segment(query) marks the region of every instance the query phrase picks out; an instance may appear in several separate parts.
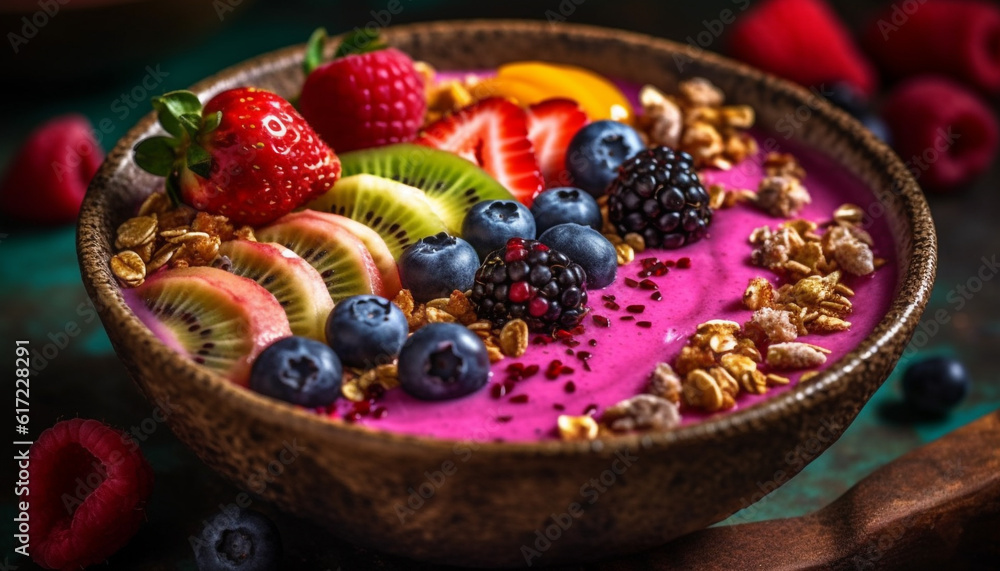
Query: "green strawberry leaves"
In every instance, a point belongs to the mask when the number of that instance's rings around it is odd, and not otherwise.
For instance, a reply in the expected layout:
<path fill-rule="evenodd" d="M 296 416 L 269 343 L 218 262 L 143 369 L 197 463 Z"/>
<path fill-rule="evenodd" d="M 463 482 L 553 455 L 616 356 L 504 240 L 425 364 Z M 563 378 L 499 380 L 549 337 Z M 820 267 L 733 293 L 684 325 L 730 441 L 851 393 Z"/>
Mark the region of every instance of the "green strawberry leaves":
<path fill-rule="evenodd" d="M 134 147 L 134 160 L 139 167 L 152 174 L 165 177 L 167 193 L 175 205 L 180 203 L 179 182 L 181 172 L 186 169 L 205 179 L 211 174 L 212 156 L 199 142 L 200 137 L 218 128 L 223 117 L 220 111 L 204 117 L 203 107 L 198 97 L 190 91 L 181 90 L 154 97 L 151 101 L 160 124 L 171 136 L 154 136 L 141 141 Z"/>
<path fill-rule="evenodd" d="M 186 115 L 194 115 L 200 119 L 202 104 L 193 92 L 180 90 L 168 93 L 151 99 L 152 105 L 157 113 L 157 117 L 161 125 L 167 132 L 176 137 L 182 137 L 185 130 L 182 124 L 182 117 Z"/>
<path fill-rule="evenodd" d="M 311 35 L 307 44 L 303 66 L 304 71 L 307 76 L 315 69 L 321 65 L 323 61 L 323 54 L 327 38 L 327 34 L 325 28 L 317 28 Z"/>
<path fill-rule="evenodd" d="M 208 178 L 210 174 L 212 165 L 212 159 L 210 154 L 200 145 L 193 144 L 188 147 L 186 154 L 186 158 L 187 168 L 203 178 Z"/>
<path fill-rule="evenodd" d="M 177 153 L 177 140 L 169 137 L 157 136 L 142 140 L 134 147 L 134 160 L 139 167 L 152 174 L 159 176 L 168 176 L 173 168 Z"/>
<path fill-rule="evenodd" d="M 387 48 L 388 44 L 380 37 L 378 31 L 367 27 L 363 28 L 357 28 L 352 32 L 345 36 L 334 55 L 335 59 L 349 55 L 356 54 L 360 54 L 372 52 Z"/>
<path fill-rule="evenodd" d="M 378 30 L 367 28 L 358 28 L 344 36 L 334 55 L 334 59 L 342 58 L 347 56 L 372 52 L 387 48 L 388 44 L 380 36 Z M 325 46 L 328 38 L 325 28 L 318 28 L 312 34 L 307 43 L 303 65 L 303 70 L 307 76 L 323 63 Z"/>

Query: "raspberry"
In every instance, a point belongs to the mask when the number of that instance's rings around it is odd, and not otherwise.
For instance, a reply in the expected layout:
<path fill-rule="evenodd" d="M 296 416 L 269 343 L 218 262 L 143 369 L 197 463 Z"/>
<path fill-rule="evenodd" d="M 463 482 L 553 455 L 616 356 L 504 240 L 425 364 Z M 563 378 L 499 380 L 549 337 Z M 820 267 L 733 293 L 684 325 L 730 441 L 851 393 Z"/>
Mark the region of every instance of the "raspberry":
<path fill-rule="evenodd" d="M 849 82 L 866 95 L 871 95 L 878 81 L 871 65 L 856 48 L 849 34 L 830 7 L 822 0 L 765 0 L 752 8 L 734 24 L 729 39 L 729 54 L 751 65 L 807 86 L 837 81 Z"/>
<path fill-rule="evenodd" d="M 10 161 L 8 170 L 0 184 L 0 212 L 20 221 L 47 224 L 61 224 L 75 221 L 87 187 L 103 160 L 103 152 L 94 137 L 94 132 L 88 120 L 80 115 L 71 114 L 52 119 L 33 131 L 16 156 Z"/>
<path fill-rule="evenodd" d="M 153 475 L 151 469 L 134 442 L 126 435 L 95 420 L 73 419 L 60 422 L 43 432 L 30 449 L 31 478 L 29 488 L 31 501 L 29 506 L 31 555 L 35 562 L 47 569 L 76 570 L 105 560 L 128 542 L 145 518 L 145 505 L 152 489 Z"/>
<path fill-rule="evenodd" d="M 946 75 L 988 93 L 1000 93 L 1000 7 L 991 2 L 962 0 L 926 0 L 912 6 L 907 3 L 894 3 L 871 22 L 863 37 L 865 47 L 877 63 L 893 76 L 902 77 L 925 73 L 937 73 Z"/>
<path fill-rule="evenodd" d="M 360 31 L 345 38 L 338 52 L 340 56 L 309 71 L 300 95 L 299 108 L 302 114 L 323 140 L 338 153 L 412 140 L 420 129 L 426 109 L 426 103 L 423 79 L 408 56 L 397 49 L 385 47 L 377 36 Z M 315 34 L 310 43 L 318 42 L 321 47 L 326 37 Z"/>
<path fill-rule="evenodd" d="M 537 241 L 511 237 L 505 247 L 489 254 L 477 272 L 470 299 L 479 317 L 491 321 L 496 327 L 502 327 L 507 321 L 518 318 L 524 320 L 532 331 L 550 333 L 556 329 L 570 329 L 580 323 L 587 313 L 586 273 L 580 265 L 573 262 L 565 255 Z"/>
<path fill-rule="evenodd" d="M 954 190 L 973 181 L 989 167 L 1000 143 L 1000 127 L 994 114 L 989 107 L 968 90 L 945 78 L 929 76 L 911 79 L 899 85 L 887 98 L 884 105 L 884 117 L 891 130 L 896 150 L 908 165 L 921 186 L 932 191 Z"/>
<path fill-rule="evenodd" d="M 693 159 L 689 154 L 661 146 L 643 151 L 626 161 L 608 190 L 608 207 L 609 219 L 621 235 L 633 232 L 641 234 L 648 247 L 674 249 L 699 240 L 705 236 L 712 219 L 712 212 L 708 205 L 709 198 L 693 166 Z"/>

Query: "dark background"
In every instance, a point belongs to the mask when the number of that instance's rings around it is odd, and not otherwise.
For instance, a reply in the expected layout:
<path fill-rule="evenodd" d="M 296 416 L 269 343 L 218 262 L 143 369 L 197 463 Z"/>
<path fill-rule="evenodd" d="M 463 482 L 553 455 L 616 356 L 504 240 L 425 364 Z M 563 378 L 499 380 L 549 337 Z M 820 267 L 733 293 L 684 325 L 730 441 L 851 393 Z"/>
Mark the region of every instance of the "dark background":
<path fill-rule="evenodd" d="M 332 34 L 365 25 L 389 0 L 350 2 L 238 0 L 150 0 L 134 2 L 123 15 L 111 8 L 89 8 L 94 0 L 71 0 L 15 55 L 7 42 L 1 46 L 0 91 L 0 166 L 4 165 L 28 131 L 44 119 L 66 112 L 81 112 L 100 128 L 102 143 L 106 150 L 149 109 L 149 96 L 185 87 L 225 67 L 270 50 L 305 41 L 313 28 L 323 24 Z M 995 163 L 989 174 L 972 187 L 947 196 L 929 197 L 941 240 L 941 261 L 938 280 L 923 328 L 896 374 L 879 391 L 842 439 L 793 480 L 755 506 L 731 517 L 727 524 L 801 515 L 823 506 L 880 465 L 1000 406 L 996 359 L 1000 352 L 1000 296 L 993 280 L 959 308 L 948 295 L 974 278 L 986 259 L 1000 254 L 996 218 L 1000 211 L 1000 170 Z M 76 265 L 73 227 L 35 229 L 0 221 L 0 340 L 5 348 L 24 337 L 41 346 L 72 322 L 81 330 L 32 382 L 32 436 L 61 418 L 81 415 L 128 428 L 151 416 L 152 410 L 125 376 L 98 321 L 89 321 L 77 309 L 87 301 Z M 155 425 L 142 447 L 156 470 L 157 480 L 147 523 L 133 541 L 109 563 L 108 569 L 195 569 L 186 539 L 217 506 L 233 501 L 238 491 L 206 469 L 161 425 Z M 404 8 L 390 24 L 469 17 L 546 19 L 548 12 L 565 15 L 566 21 L 629 29 L 687 43 L 701 32 L 714 29 L 721 10 L 745 5 L 746 0 L 701 0 L 697 2 L 573 0 L 503 1 L 400 0 Z M 955 354 L 965 361 L 975 382 L 971 396 L 950 417 L 932 422 L 909 418 L 899 406 L 898 374 L 909 360 L 933 353 Z M 301 569 L 410 568 L 409 563 L 356 549 L 255 501 L 253 506 L 275 516 L 290 552 L 288 566 Z M 7 548 L 13 513 L 11 487 L 6 486 L 0 504 L 2 557 L 24 569 L 35 568 Z M 833 1 L 844 20 L 857 29 L 882 1 Z M 21 14 L 11 14 L 19 5 L 37 11 L 37 2 L 13 0 L 0 7 L 0 33 L 18 30 Z M 151 90 L 141 87 L 149 67 L 164 77 Z M 724 52 L 724 37 L 703 48 Z M 0 481 L 7 482 L 13 465 L 0 468 Z M 929 318 L 942 309 L 946 324 Z"/>

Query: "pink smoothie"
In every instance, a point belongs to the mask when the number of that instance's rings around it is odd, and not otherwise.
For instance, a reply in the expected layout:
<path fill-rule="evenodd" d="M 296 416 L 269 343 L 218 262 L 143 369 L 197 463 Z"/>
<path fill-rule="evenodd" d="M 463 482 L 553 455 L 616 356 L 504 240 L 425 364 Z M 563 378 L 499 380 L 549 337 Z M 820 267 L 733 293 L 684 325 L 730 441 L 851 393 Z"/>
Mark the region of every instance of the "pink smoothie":
<path fill-rule="evenodd" d="M 589 292 L 592 314 L 610 319 L 611 327 L 600 327 L 589 317 L 584 320 L 585 333 L 574 337 L 574 348 L 560 342 L 544 345 L 531 344 L 523 357 L 503 360 L 493 366 L 490 384 L 479 392 L 459 400 L 432 403 L 418 400 L 397 389 L 388 392 L 379 404 L 387 411 L 381 418 L 363 417 L 356 422 L 375 429 L 457 440 L 526 441 L 557 438 L 556 419 L 561 414 L 579 415 L 596 410 L 597 414 L 621 400 L 642 393 L 657 362 L 672 362 L 699 323 L 712 319 L 725 319 L 743 323 L 753 314 L 740 303 L 749 279 L 761 275 L 778 284 L 771 271 L 750 265 L 751 247 L 747 239 L 754 228 L 783 222 L 747 205 L 715 212 L 709 238 L 676 251 L 646 251 L 629 265 L 619 268 L 617 281 L 606 289 Z M 849 202 L 866 208 L 876 200 L 866 185 L 825 157 L 777 139 L 779 150 L 793 152 L 808 174 L 805 183 L 814 200 L 799 216 L 818 221 L 828 220 L 836 207 Z M 895 265 L 890 262 L 869 276 L 844 280 L 857 293 L 850 331 L 799 338 L 831 350 L 827 364 L 833 363 L 861 342 L 887 311 L 897 284 Z M 764 151 L 729 171 L 706 172 L 702 183 L 754 189 L 763 175 L 762 166 Z M 669 260 L 690 259 L 690 269 L 671 269 L 666 276 L 654 277 L 663 301 L 651 300 L 653 291 L 626 286 L 626 276 L 639 282 L 640 260 L 647 257 Z M 890 258 L 895 250 L 888 228 L 880 218 L 869 230 L 874 238 L 876 256 Z M 514 389 L 497 399 L 495 385 L 504 385 L 512 362 L 540 368 L 534 376 L 509 384 Z M 794 373 L 790 386 L 773 389 L 766 395 L 741 395 L 735 410 L 753 405 L 794 385 L 801 373 Z M 550 381 L 544 373 L 556 359 L 575 371 Z M 683 423 L 700 422 L 709 415 L 682 407 Z M 619 83 L 624 92 L 636 103 L 639 86 Z M 602 296 L 614 296 L 618 311 L 606 308 Z M 342 401 L 337 410 L 342 415 L 351 412 L 352 404 Z M 641 315 L 625 311 L 629 305 L 645 306 Z M 590 353 L 586 371 L 580 352 Z M 768 139 L 768 135 L 757 132 L 758 143 Z"/>
<path fill-rule="evenodd" d="M 748 206 L 739 206 L 716 212 L 708 239 L 675 251 L 646 251 L 628 266 L 620 267 L 617 280 L 609 288 L 589 293 L 592 314 L 610 319 L 611 327 L 600 327 L 589 317 L 584 320 L 585 332 L 573 339 L 581 344 L 571 348 L 559 341 L 545 346 L 532 344 L 522 358 L 504 360 L 493 366 L 493 379 L 486 389 L 459 400 L 429 403 L 418 400 L 397 389 L 388 392 L 380 404 L 387 410 L 383 418 L 362 417 L 357 423 L 382 430 L 451 439 L 526 441 L 557 437 L 556 420 L 560 414 L 579 415 L 596 408 L 597 412 L 643 391 L 649 375 L 658 362 L 672 362 L 698 324 L 713 318 L 745 323 L 753 313 L 742 306 L 741 297 L 750 278 L 762 275 L 778 285 L 778 279 L 768 270 L 750 265 L 751 247 L 747 239 L 754 228 L 783 222 Z M 846 354 L 866 336 L 886 312 L 896 288 L 895 265 L 890 262 L 869 276 L 844 280 L 856 291 L 854 311 L 848 318 L 854 326 L 848 331 L 832 334 L 804 336 L 798 340 L 829 348 L 828 365 Z M 865 185 L 820 155 L 793 150 L 808 173 L 806 184 L 814 200 L 800 216 L 817 221 L 828 220 L 834 209 L 847 201 L 866 207 L 875 200 Z M 651 256 L 663 260 L 690 259 L 690 269 L 671 269 L 666 276 L 649 278 L 658 284 L 663 301 L 651 300 L 652 291 L 626 286 L 626 276 L 639 281 L 640 259 Z M 762 176 L 761 155 L 728 172 L 708 172 L 703 182 L 753 188 Z M 497 399 L 491 385 L 504 383 L 510 363 L 539 366 L 538 374 L 515 383 L 512 391 Z M 891 257 L 894 250 L 887 226 L 879 221 L 869 229 L 874 239 L 876 256 Z M 766 396 L 741 394 L 735 411 L 780 393 L 788 387 L 772 389 Z M 552 381 L 544 374 L 554 359 L 575 370 Z M 708 415 L 682 407 L 683 423 L 699 422 Z M 607 309 L 601 296 L 614 296 L 619 310 Z M 644 305 L 641 315 L 625 311 L 629 305 Z M 351 404 L 343 402 L 338 410 L 344 415 L 351 410 Z M 589 351 L 588 372 L 579 355 Z M 570 380 L 576 390 L 566 392 Z M 649 322 L 649 328 L 639 327 L 639 322 Z M 792 374 L 793 386 L 800 374 Z"/>
<path fill-rule="evenodd" d="M 780 284 L 771 271 L 750 265 L 751 247 L 747 239 L 753 229 L 765 225 L 777 226 L 782 222 L 746 204 L 715 212 L 709 238 L 675 251 L 649 251 L 638 255 L 632 264 L 618 269 L 618 279 L 607 289 L 589 292 L 592 315 L 609 319 L 610 327 L 600 327 L 589 315 L 584 322 L 584 332 L 570 341 L 556 341 L 547 345 L 530 344 L 525 356 L 495 363 L 488 387 L 472 395 L 448 402 L 422 402 L 399 389 L 389 390 L 377 404 L 385 414 L 361 416 L 356 423 L 373 429 L 456 440 L 527 441 L 558 438 L 556 423 L 559 414 L 578 415 L 602 411 L 618 402 L 643 392 L 650 373 L 658 362 L 672 362 L 699 323 L 715 318 L 744 323 L 753 314 L 740 303 L 748 280 L 759 275 Z M 897 286 L 896 265 L 890 262 L 869 276 L 844 280 L 856 293 L 854 311 L 848 318 L 853 325 L 849 331 L 799 338 L 831 350 L 827 364 L 833 363 L 859 344 L 886 312 Z M 820 222 L 828 220 L 835 208 L 849 202 L 866 208 L 876 200 L 866 185 L 818 153 L 794 147 L 779 139 L 779 150 L 793 152 L 808 173 L 805 183 L 814 200 L 799 216 Z M 762 177 L 763 152 L 728 171 L 704 172 L 703 184 L 721 183 L 728 188 L 755 188 Z M 648 278 L 656 284 L 663 300 L 651 299 L 655 291 L 627 286 L 625 277 L 640 281 L 641 259 L 650 257 L 677 262 L 684 257 L 690 261 L 689 269 L 673 268 L 664 276 Z M 891 259 L 895 248 L 886 223 L 880 218 L 868 229 L 875 241 L 875 255 Z M 540 369 L 532 377 L 507 383 L 503 393 L 494 385 L 504 385 L 512 363 Z M 734 410 L 745 408 L 788 389 L 780 386 L 761 396 L 741 394 Z M 572 369 L 551 381 L 545 374 L 555 359 Z M 704 420 L 709 415 L 682 407 L 683 423 L 688 424 Z M 354 404 L 341 398 L 331 416 L 343 418 L 352 412 Z M 613 295 L 617 310 L 606 307 L 604 297 Z M 637 86 L 622 86 L 634 100 Z M 628 313 L 627 306 L 642 306 L 642 313 Z M 801 374 L 791 374 L 793 387 Z M 769 135 L 757 133 L 759 143 Z"/>

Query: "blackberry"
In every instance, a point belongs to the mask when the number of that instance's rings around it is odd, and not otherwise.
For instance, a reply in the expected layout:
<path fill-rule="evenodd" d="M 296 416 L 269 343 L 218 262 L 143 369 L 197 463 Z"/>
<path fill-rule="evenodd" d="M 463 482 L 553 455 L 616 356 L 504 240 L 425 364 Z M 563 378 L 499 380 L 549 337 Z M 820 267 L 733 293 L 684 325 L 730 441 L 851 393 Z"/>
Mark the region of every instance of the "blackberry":
<path fill-rule="evenodd" d="M 533 332 L 550 333 L 557 329 L 569 329 L 579 324 L 587 313 L 586 271 L 578 264 L 573 262 L 564 254 L 552 249 L 538 241 L 512 237 L 503 248 L 490 252 L 477 272 L 470 298 L 480 318 L 491 321 L 496 327 L 502 327 L 508 320 L 522 318 Z"/>
<path fill-rule="evenodd" d="M 608 190 L 608 213 L 610 221 L 621 235 L 631 232 L 640 234 L 648 247 L 674 249 L 704 238 L 712 219 L 708 196 L 693 166 L 693 158 L 687 153 L 660 146 L 642 151 L 624 162 Z"/>

